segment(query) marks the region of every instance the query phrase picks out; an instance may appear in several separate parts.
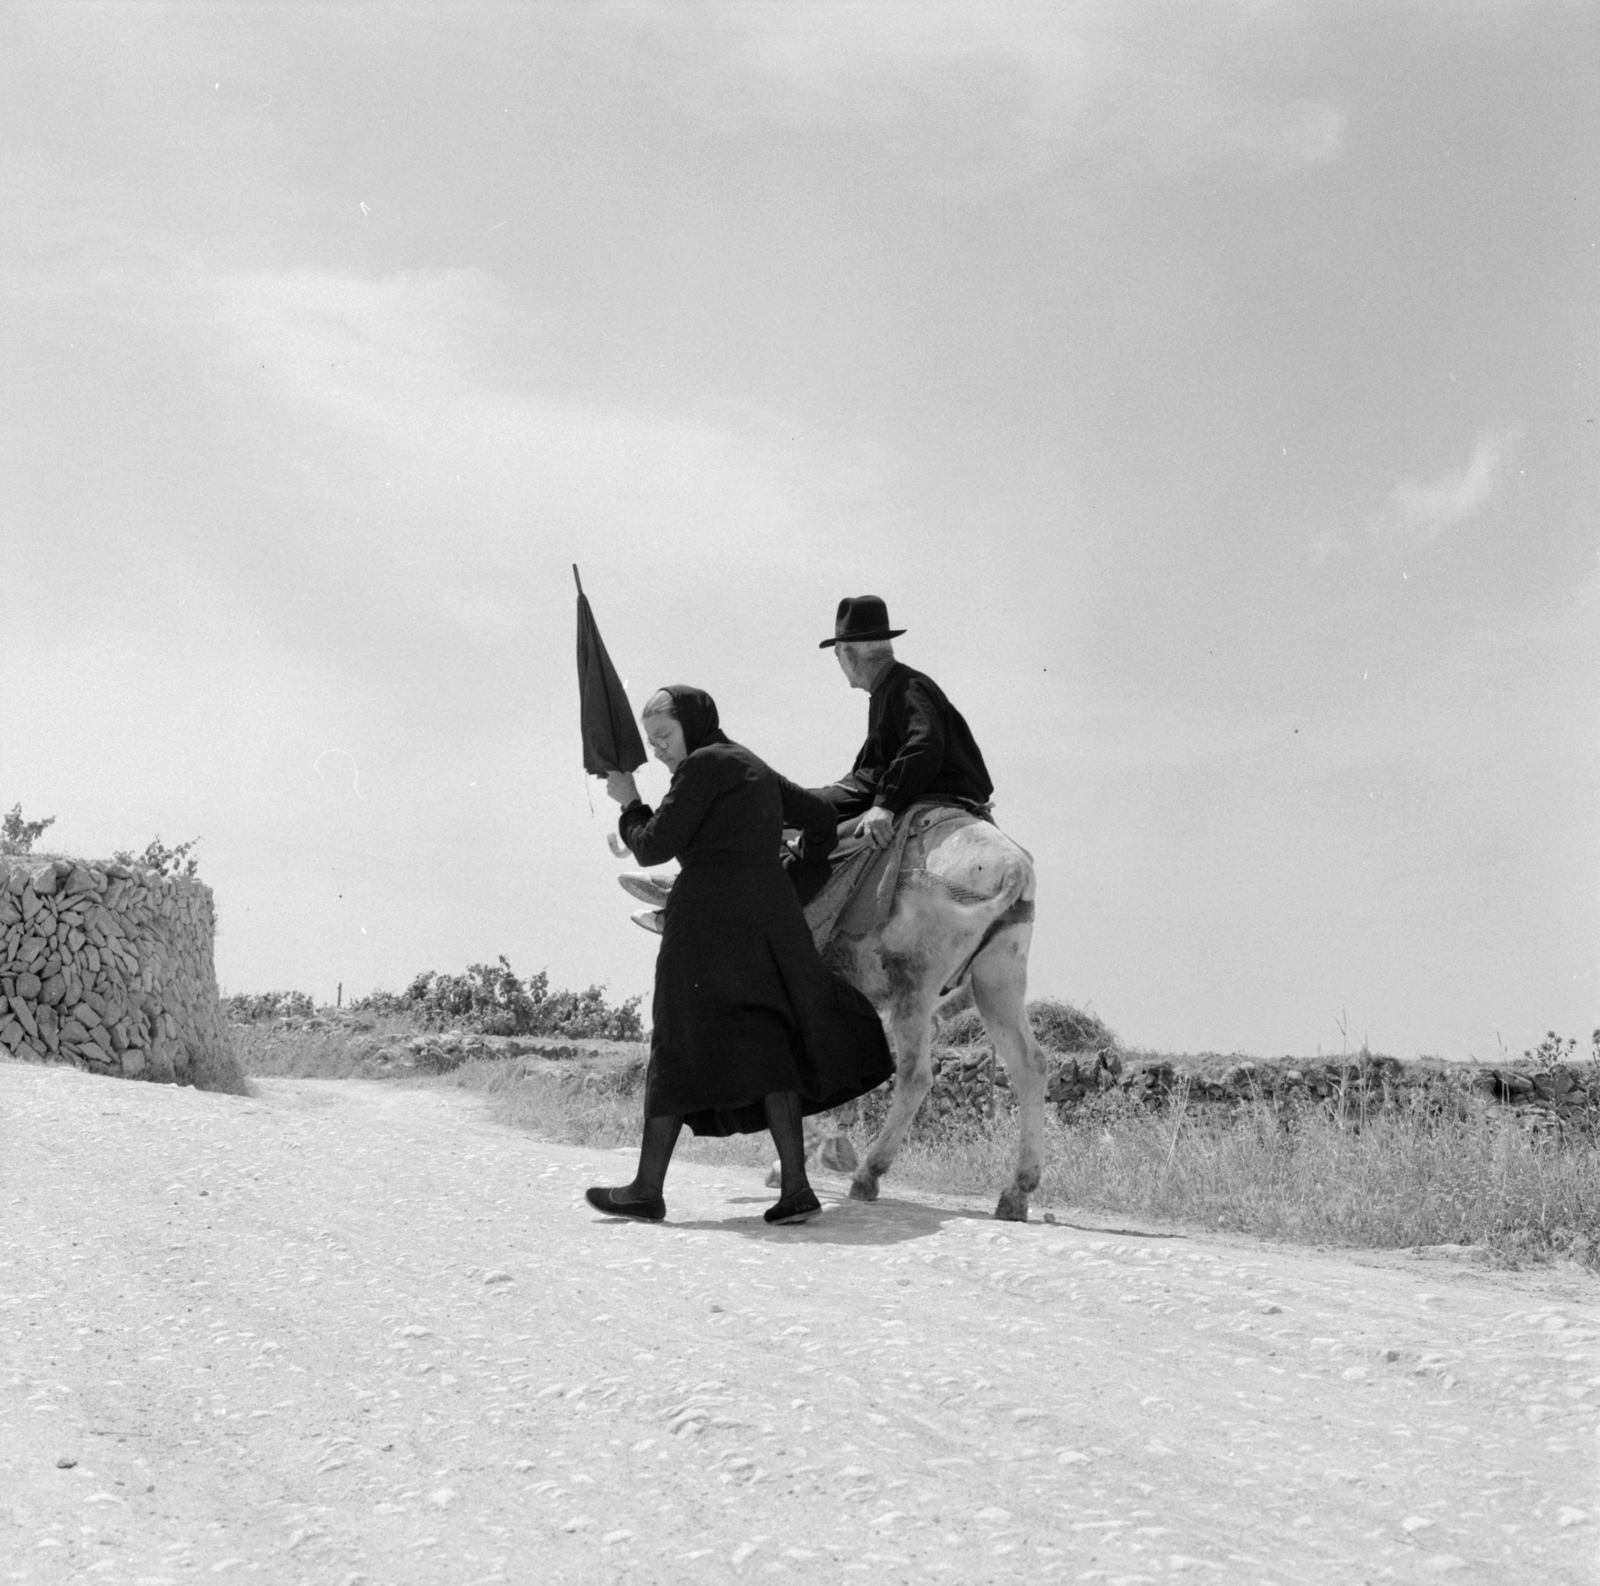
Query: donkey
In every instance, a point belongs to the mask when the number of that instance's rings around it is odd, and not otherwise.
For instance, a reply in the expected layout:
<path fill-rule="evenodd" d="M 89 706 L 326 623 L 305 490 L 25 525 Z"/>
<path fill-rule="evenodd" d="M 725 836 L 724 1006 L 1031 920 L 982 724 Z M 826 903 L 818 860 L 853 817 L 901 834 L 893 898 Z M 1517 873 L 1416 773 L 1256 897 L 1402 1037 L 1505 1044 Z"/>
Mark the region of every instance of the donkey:
<path fill-rule="evenodd" d="M 943 1001 L 968 986 L 995 1051 L 1005 1061 L 1019 1118 L 1019 1147 L 1013 1178 L 1000 1195 L 994 1215 L 1001 1220 L 1027 1221 L 1029 1195 L 1038 1187 L 1043 1161 L 1046 1061 L 1032 1031 L 1025 1008 L 1027 964 L 1034 915 L 1035 875 L 1029 854 L 990 823 L 973 815 L 948 817 L 907 841 L 898 889 L 886 920 L 861 936 L 838 931 L 824 949 L 824 960 L 866 994 L 883 1018 L 896 1061 L 895 1087 L 886 1119 L 854 1171 L 849 1192 L 852 1199 L 871 1201 L 904 1141 L 932 1083 L 931 1046 L 934 1012 Z M 832 1143 L 822 1143 L 824 1166 Z"/>
<path fill-rule="evenodd" d="M 823 1165 L 854 1169 L 849 1194 L 854 1200 L 875 1201 L 881 1181 L 902 1146 L 932 1083 L 931 1046 L 934 1012 L 942 1002 L 968 986 L 995 1050 L 1006 1064 L 1019 1117 L 1019 1146 L 1013 1179 L 1000 1195 L 994 1214 L 1000 1220 L 1027 1221 L 1029 1196 L 1039 1185 L 1043 1161 L 1046 1064 L 1025 1010 L 1027 962 L 1034 915 L 1035 877 L 1030 855 L 995 826 L 974 815 L 940 810 L 937 823 L 906 838 L 898 888 L 886 918 L 860 935 L 838 929 L 823 951 L 824 961 L 867 995 L 883 1019 L 897 1064 L 892 1102 L 882 1128 L 858 1163 L 847 1136 L 808 1130 L 808 1154 L 816 1154 Z M 620 877 L 628 892 L 659 907 L 671 882 L 641 875 Z M 634 916 L 643 925 L 654 926 L 653 910 Z"/>

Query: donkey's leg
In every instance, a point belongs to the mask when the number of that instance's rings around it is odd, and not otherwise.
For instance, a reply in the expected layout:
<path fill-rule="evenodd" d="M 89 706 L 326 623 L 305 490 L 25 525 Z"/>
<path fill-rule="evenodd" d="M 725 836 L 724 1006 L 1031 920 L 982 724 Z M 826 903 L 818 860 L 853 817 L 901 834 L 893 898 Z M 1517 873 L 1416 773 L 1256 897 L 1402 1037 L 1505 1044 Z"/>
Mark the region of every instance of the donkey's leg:
<path fill-rule="evenodd" d="M 887 1023 L 890 1043 L 896 1058 L 895 1087 L 883 1128 L 867 1149 L 866 1155 L 853 1175 L 849 1193 L 852 1199 L 876 1200 L 879 1181 L 901 1148 L 916 1114 L 932 1085 L 931 1052 L 932 1012 L 936 999 L 918 987 L 909 987 L 895 995 Z"/>
<path fill-rule="evenodd" d="M 853 1173 L 859 1165 L 859 1157 L 849 1131 L 859 1120 L 860 1105 L 858 1098 L 840 1106 L 826 1116 L 826 1122 L 819 1120 L 821 1138 L 817 1153 L 817 1166 L 822 1169 L 847 1174 Z"/>
<path fill-rule="evenodd" d="M 1005 1061 L 1018 1111 L 1019 1149 L 1014 1179 L 1000 1196 L 994 1215 L 1003 1220 L 1027 1221 L 1029 1195 L 1039 1184 L 1043 1161 L 1046 1066 L 1044 1056 L 1033 1035 L 1025 1007 L 1027 955 L 1032 927 L 1020 924 L 1001 931 L 973 962 L 971 977 L 974 998 L 996 1051 Z"/>

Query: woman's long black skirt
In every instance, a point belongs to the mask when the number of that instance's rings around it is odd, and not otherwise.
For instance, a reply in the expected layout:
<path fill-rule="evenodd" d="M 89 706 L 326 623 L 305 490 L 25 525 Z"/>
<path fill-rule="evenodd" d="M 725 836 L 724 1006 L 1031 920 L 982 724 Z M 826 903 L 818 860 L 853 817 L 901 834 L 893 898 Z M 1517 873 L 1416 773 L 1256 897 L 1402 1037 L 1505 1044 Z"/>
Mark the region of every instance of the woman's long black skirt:
<path fill-rule="evenodd" d="M 893 1062 L 881 1022 L 865 996 L 821 965 L 795 893 L 776 860 L 755 864 L 686 863 L 669 896 L 656 969 L 651 1050 L 645 1097 L 646 1116 L 682 1115 L 694 1134 L 719 1136 L 766 1129 L 763 1097 L 782 1090 L 798 1092 L 804 1114 L 820 1113 L 866 1093 L 891 1077 Z"/>

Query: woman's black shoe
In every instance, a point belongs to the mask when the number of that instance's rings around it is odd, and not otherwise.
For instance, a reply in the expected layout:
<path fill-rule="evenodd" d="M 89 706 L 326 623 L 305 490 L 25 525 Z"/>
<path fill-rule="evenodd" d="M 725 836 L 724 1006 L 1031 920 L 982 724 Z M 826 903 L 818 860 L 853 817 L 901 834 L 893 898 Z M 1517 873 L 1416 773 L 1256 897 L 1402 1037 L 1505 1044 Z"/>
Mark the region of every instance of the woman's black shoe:
<path fill-rule="evenodd" d="M 664 1219 L 666 1210 L 662 1196 L 638 1200 L 621 1198 L 623 1191 L 615 1188 L 591 1187 L 585 1191 L 588 1204 L 607 1215 L 645 1221 L 660 1221 Z"/>
<path fill-rule="evenodd" d="M 782 1199 L 764 1213 L 764 1220 L 770 1224 L 796 1224 L 808 1222 L 821 1214 L 823 1207 L 813 1191 L 808 1188 L 790 1198 Z"/>

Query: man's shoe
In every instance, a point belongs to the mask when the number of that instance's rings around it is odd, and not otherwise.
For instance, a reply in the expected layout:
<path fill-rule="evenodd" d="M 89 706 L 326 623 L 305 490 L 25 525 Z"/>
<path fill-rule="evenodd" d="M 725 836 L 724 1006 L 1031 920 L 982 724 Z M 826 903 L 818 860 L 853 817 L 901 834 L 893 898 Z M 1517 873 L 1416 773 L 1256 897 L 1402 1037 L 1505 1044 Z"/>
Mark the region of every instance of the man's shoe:
<path fill-rule="evenodd" d="M 618 1198 L 624 1193 L 619 1188 L 591 1187 L 585 1191 L 587 1202 L 597 1210 L 609 1216 L 655 1222 L 664 1220 L 666 1212 L 664 1198 L 659 1196 L 640 1200 Z"/>
<path fill-rule="evenodd" d="M 808 1188 L 787 1199 L 782 1199 L 763 1214 L 767 1223 L 777 1225 L 790 1225 L 808 1222 L 821 1214 L 823 1207 L 813 1191 Z"/>

